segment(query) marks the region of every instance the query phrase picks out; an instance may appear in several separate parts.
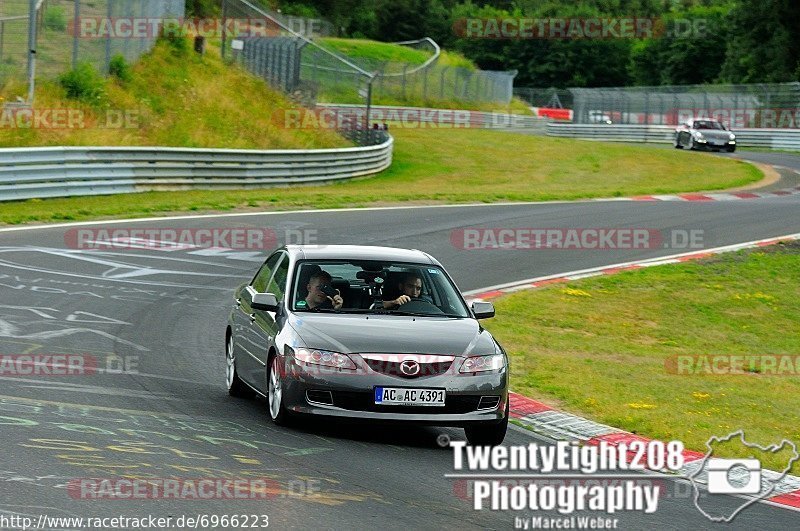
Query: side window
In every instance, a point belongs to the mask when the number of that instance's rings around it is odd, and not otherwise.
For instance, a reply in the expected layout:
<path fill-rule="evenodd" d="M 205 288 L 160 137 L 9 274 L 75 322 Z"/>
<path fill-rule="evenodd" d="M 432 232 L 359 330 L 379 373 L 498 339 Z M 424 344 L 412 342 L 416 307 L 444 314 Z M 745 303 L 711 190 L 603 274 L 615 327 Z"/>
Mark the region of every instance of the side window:
<path fill-rule="evenodd" d="M 269 284 L 267 291 L 274 294 L 279 301 L 281 301 L 286 288 L 287 279 L 288 275 L 289 261 L 288 259 L 284 259 L 278 266 Z"/>
<path fill-rule="evenodd" d="M 283 253 L 277 253 L 268 258 L 268 259 L 258 272 L 251 283 L 256 292 L 261 293 L 267 292 L 267 285 L 275 268 L 283 256 Z"/>

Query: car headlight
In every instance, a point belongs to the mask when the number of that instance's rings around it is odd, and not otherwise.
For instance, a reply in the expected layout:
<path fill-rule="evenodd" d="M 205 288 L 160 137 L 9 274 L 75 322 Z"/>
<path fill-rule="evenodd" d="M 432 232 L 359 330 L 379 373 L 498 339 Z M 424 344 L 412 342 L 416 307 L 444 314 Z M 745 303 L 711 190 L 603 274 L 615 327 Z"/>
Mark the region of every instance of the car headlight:
<path fill-rule="evenodd" d="M 316 349 L 298 348 L 293 353 L 294 358 L 302 363 L 315 365 L 319 365 L 336 368 L 354 370 L 357 368 L 354 362 L 345 354 L 335 352 Z"/>
<path fill-rule="evenodd" d="M 729 136 L 729 140 L 732 141 L 733 141 L 737 138 L 736 137 L 735 135 L 731 133 Z"/>
<path fill-rule="evenodd" d="M 501 353 L 497 354 L 481 356 L 469 357 L 465 360 L 460 369 L 459 373 L 471 373 L 496 370 L 502 369 L 506 367 L 505 355 Z"/>
<path fill-rule="evenodd" d="M 697 139 L 700 140 L 704 138 L 702 133 L 696 131 L 691 134 Z"/>

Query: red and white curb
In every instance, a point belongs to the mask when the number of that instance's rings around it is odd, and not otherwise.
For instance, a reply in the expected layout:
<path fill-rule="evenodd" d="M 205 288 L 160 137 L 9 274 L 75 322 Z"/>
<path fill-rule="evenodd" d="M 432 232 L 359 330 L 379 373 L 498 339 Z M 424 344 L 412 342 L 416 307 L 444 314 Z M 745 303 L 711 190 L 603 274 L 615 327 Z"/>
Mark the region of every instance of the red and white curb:
<path fill-rule="evenodd" d="M 623 198 L 623 200 L 638 201 L 689 201 L 694 202 L 717 201 L 736 201 L 752 199 L 769 198 L 794 195 L 800 194 L 800 186 L 767 192 L 750 192 L 746 191 L 734 192 L 706 193 L 695 193 L 652 195 L 646 195 Z M 800 171 L 794 169 L 781 166 L 771 165 L 776 169 L 800 174 Z M 745 160 L 743 161 L 753 164 L 757 164 L 752 161 Z"/>
<path fill-rule="evenodd" d="M 791 189 L 778 190 L 770 192 L 742 192 L 720 193 L 693 193 L 670 195 L 655 195 L 635 196 L 627 199 L 633 201 L 734 201 L 751 199 L 768 198 L 795 195 L 800 194 L 800 187 L 790 188 Z"/>
<path fill-rule="evenodd" d="M 597 276 L 615 274 L 620 272 L 639 269 L 647 267 L 686 262 L 706 258 L 714 255 L 746 249 L 768 246 L 783 242 L 800 240 L 800 233 L 788 235 L 696 251 L 649 259 L 621 263 L 581 270 L 534 278 L 472 290 L 463 293 L 467 300 L 488 300 L 506 294 L 523 290 L 539 288 L 550 284 L 561 283 Z"/>
<path fill-rule="evenodd" d="M 510 393 L 510 416 L 520 424 L 534 432 L 554 440 L 576 442 L 589 445 L 597 445 L 602 441 L 609 445 L 616 446 L 637 441 L 647 442 L 652 440 L 647 438 L 567 413 L 557 411 L 545 404 L 515 393 Z M 761 473 L 763 478 L 767 479 L 770 485 L 776 485 L 769 496 L 758 501 L 781 506 L 795 510 L 800 510 L 800 477 L 787 475 L 782 478 L 780 473 L 764 469 Z M 684 465 L 678 473 L 678 477 L 687 478 L 694 475 L 694 481 L 701 484 L 707 484 L 707 469 L 697 470 L 703 465 L 705 454 L 689 450 L 683 450 Z"/>

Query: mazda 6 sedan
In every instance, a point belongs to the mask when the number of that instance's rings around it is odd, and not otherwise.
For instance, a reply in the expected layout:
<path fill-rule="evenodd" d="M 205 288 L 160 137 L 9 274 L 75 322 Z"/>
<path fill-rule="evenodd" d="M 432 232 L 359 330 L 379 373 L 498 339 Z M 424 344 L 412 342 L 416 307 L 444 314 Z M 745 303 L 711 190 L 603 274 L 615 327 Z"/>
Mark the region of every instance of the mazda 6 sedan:
<path fill-rule="evenodd" d="M 475 301 L 469 307 L 441 264 L 425 252 L 383 247 L 286 245 L 269 256 L 250 282 L 237 288 L 225 335 L 227 388 L 232 396 L 264 395 L 271 420 L 280 425 L 299 415 L 464 427 L 468 442 L 476 446 L 501 444 L 507 429 L 509 410 L 507 354 L 478 320 L 495 316 L 492 303 Z"/>
<path fill-rule="evenodd" d="M 691 150 L 700 149 L 707 149 L 715 151 L 725 150 L 732 153 L 736 148 L 736 136 L 719 121 L 711 119 L 692 119 L 680 125 L 676 128 L 674 141 L 674 147 L 681 150 L 685 147 Z"/>

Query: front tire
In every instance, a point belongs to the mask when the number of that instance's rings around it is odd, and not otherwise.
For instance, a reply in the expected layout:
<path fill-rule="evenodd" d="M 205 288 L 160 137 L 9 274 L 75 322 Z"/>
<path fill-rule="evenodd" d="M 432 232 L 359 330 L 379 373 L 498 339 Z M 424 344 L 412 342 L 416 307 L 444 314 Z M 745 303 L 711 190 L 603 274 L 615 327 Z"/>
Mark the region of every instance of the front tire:
<path fill-rule="evenodd" d="M 473 446 L 496 446 L 502 443 L 507 431 L 509 416 L 509 401 L 507 400 L 504 419 L 498 423 L 484 423 L 481 425 L 465 428 L 465 433 L 468 443 Z"/>
<path fill-rule="evenodd" d="M 236 368 L 234 349 L 234 341 L 232 333 L 228 335 L 226 343 L 226 381 L 229 395 L 234 397 L 245 398 L 252 396 L 252 392 L 248 386 L 239 378 Z"/>
<path fill-rule="evenodd" d="M 734 153 L 736 149 L 735 145 L 734 147 L 730 147 L 725 150 L 729 153 Z"/>
<path fill-rule="evenodd" d="M 269 360 L 267 374 L 267 386 L 268 390 L 267 397 L 267 407 L 271 420 L 277 425 L 282 426 L 287 424 L 289 419 L 289 412 L 284 408 L 283 393 L 283 383 L 281 378 L 280 363 L 279 359 L 277 355 L 273 355 Z"/>
<path fill-rule="evenodd" d="M 677 149 L 683 149 L 683 145 L 680 142 L 680 136 L 678 135 L 676 135 L 674 142 L 674 148 Z"/>

